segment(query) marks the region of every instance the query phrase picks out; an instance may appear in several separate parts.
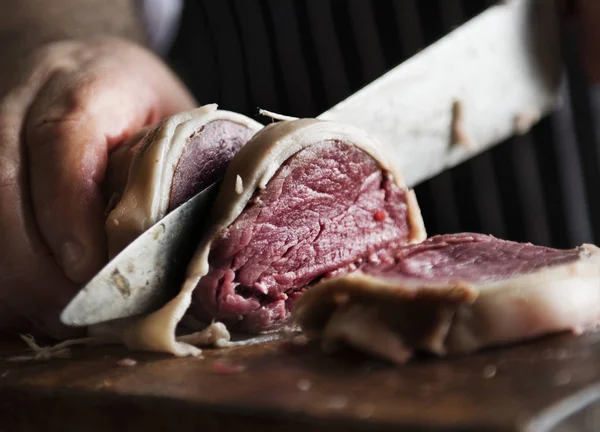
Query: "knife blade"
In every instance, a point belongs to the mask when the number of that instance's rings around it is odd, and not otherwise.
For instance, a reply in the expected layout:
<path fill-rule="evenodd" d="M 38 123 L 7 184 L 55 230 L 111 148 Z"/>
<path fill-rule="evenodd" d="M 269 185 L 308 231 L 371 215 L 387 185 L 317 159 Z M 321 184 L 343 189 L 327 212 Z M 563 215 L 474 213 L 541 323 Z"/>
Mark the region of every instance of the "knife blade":
<path fill-rule="evenodd" d="M 185 274 L 185 269 L 201 237 L 208 209 L 218 189 L 218 183 L 215 183 L 183 204 L 147 230 L 108 263 L 98 274 L 83 287 L 62 312 L 60 319 L 64 324 L 72 326 L 85 326 L 144 313 L 157 309 L 175 296 Z"/>
<path fill-rule="evenodd" d="M 555 106 L 559 96 L 561 70 L 558 17 L 555 0 L 506 0 L 501 4 L 491 7 L 427 48 L 319 116 L 318 118 L 353 124 L 367 131 L 386 147 L 387 153 L 403 174 L 409 188 L 467 159 L 531 125 Z M 177 288 L 177 276 L 181 277 L 201 235 L 203 217 L 214 187 L 178 208 L 142 235 L 113 260 L 83 288 L 62 313 L 61 322 L 70 325 L 88 325 L 151 311 L 167 301 Z M 464 142 L 472 146 L 450 145 L 460 131 Z"/>
<path fill-rule="evenodd" d="M 318 117 L 322 119 L 343 122 L 359 127 L 380 141 L 388 154 L 403 175 L 408 186 L 412 187 L 514 135 L 523 132 L 553 108 L 558 101 L 562 70 L 558 9 L 555 0 L 506 0 L 491 7 Z M 463 145 L 452 145 L 452 135 L 463 135 Z"/>

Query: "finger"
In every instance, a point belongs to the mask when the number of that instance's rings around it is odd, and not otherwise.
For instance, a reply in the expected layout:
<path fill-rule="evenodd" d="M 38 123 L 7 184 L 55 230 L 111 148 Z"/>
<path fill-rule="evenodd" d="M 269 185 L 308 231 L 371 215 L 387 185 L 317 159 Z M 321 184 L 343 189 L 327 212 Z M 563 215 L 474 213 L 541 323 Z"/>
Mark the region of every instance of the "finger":
<path fill-rule="evenodd" d="M 29 318 L 37 327 L 58 338 L 66 337 L 72 334 L 68 329 L 61 325 L 58 319 L 59 310 L 70 300 L 77 290 L 76 286 L 66 279 L 51 257 L 45 244 L 41 241 L 36 224 L 32 216 L 33 212 L 27 187 L 27 174 L 24 153 L 20 144 L 23 121 L 29 104 L 37 90 L 34 85 L 13 91 L 0 105 L 0 236 L 2 243 L 0 250 L 0 302 L 4 308 L 2 325 L 19 324 L 6 315 L 8 309 Z M 41 81 L 41 78 L 31 77 L 31 82 Z"/>
<path fill-rule="evenodd" d="M 576 19 L 579 25 L 581 36 L 581 51 L 583 64 L 590 79 L 596 82 L 600 82 L 600 2 L 597 0 L 579 0 L 576 11 Z"/>
<path fill-rule="evenodd" d="M 110 86 L 103 88 L 103 83 L 96 81 L 81 83 L 68 72 L 59 72 L 53 76 L 41 91 L 31 108 L 27 121 L 25 138 L 29 152 L 30 166 L 31 191 L 37 221 L 43 236 L 64 273 L 74 282 L 82 283 L 89 279 L 106 261 L 106 251 L 103 218 L 105 203 L 101 188 L 106 166 L 110 137 L 119 137 L 131 129 L 140 128 L 146 119 L 141 110 L 133 109 L 125 104 Z M 106 103 L 111 98 L 111 104 Z"/>
<path fill-rule="evenodd" d="M 26 127 L 26 141 L 30 156 L 31 188 L 36 217 L 43 236 L 66 275 L 72 280 L 79 283 L 87 281 L 107 259 L 104 228 L 104 211 L 106 203 L 101 188 L 107 164 L 107 152 L 124 138 L 166 113 L 189 108 L 188 101 L 174 98 L 172 92 L 166 99 L 161 93 L 169 92 L 169 86 L 147 81 L 141 86 L 133 80 L 118 73 L 108 73 L 104 70 L 101 75 L 74 76 L 68 73 L 56 73 L 42 90 L 31 108 Z"/>

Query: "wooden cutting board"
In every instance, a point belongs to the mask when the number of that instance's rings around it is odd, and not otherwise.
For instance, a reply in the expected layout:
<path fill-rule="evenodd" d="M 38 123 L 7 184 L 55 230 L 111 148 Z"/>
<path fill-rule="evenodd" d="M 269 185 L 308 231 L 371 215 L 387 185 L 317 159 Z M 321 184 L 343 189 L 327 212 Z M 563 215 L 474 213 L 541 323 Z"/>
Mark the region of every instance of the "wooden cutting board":
<path fill-rule="evenodd" d="M 0 350 L 0 431 L 168 431 L 322 431 L 387 430 L 535 431 L 552 430 L 587 431 L 600 430 L 600 409 L 595 408 L 594 401 L 600 397 L 600 333 L 578 337 L 563 335 L 504 349 L 492 350 L 468 357 L 448 360 L 422 359 L 398 368 L 350 352 L 331 357 L 323 356 L 316 345 L 297 347 L 284 342 L 217 350 L 205 350 L 205 360 L 190 358 L 178 359 L 161 355 L 129 353 L 118 347 L 74 348 L 71 358 L 46 361 L 10 362 L 5 358 L 24 353 L 21 344 L 5 344 Z M 119 364 L 124 357 L 136 359 L 136 366 L 124 366 Z M 231 364 L 245 367 L 244 371 L 232 370 Z M 556 424 L 565 419 L 569 421 L 555 429 Z"/>

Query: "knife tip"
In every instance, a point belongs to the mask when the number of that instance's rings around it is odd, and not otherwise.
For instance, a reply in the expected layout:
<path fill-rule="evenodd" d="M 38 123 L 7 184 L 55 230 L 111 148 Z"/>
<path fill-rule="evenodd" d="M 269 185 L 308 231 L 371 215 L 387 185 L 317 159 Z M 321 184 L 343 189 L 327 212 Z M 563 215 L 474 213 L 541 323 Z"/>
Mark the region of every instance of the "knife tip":
<path fill-rule="evenodd" d="M 71 305 L 68 305 L 61 313 L 59 318 L 61 323 L 67 326 L 75 327 L 79 327 L 84 325 L 86 324 L 81 323 L 79 319 L 75 316 L 73 315 Z"/>

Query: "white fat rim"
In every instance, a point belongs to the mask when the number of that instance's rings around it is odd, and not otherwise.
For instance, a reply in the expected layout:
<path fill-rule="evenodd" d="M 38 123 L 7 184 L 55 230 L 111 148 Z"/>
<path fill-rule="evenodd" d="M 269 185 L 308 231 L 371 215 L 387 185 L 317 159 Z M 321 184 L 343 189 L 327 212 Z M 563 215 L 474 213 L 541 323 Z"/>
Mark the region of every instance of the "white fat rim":
<path fill-rule="evenodd" d="M 406 189 L 403 177 L 399 173 L 384 156 L 380 149 L 381 145 L 359 128 L 334 122 L 311 119 L 299 119 L 271 124 L 256 134 L 233 159 L 228 168 L 213 208 L 212 217 L 214 224 L 199 246 L 188 268 L 188 277 L 202 277 L 208 273 L 208 256 L 213 239 L 224 229 L 231 225 L 242 212 L 257 189 L 263 189 L 284 162 L 299 151 L 324 141 L 336 140 L 351 144 L 364 151 L 379 163 L 381 168 L 391 173 L 394 180 L 399 187 Z M 426 236 L 419 208 L 413 195 L 409 193 L 407 202 L 410 222 L 414 242 L 422 241 Z"/>
<path fill-rule="evenodd" d="M 595 328 L 600 322 L 600 249 L 593 245 L 585 244 L 580 247 L 580 259 L 575 262 L 494 283 L 481 285 L 479 289 L 479 297 L 473 305 L 459 307 L 447 339 L 447 352 L 471 352 L 487 346 L 518 341 L 549 333 L 569 330 L 577 333 Z M 527 320 L 521 307 L 524 304 L 536 304 L 535 325 L 522 326 L 522 322 Z"/>
<path fill-rule="evenodd" d="M 438 352 L 471 352 L 489 345 L 511 342 L 547 333 L 572 329 L 583 330 L 596 326 L 600 319 L 600 248 L 590 244 L 579 246 L 580 259 L 574 262 L 541 269 L 530 274 L 511 277 L 497 282 L 480 284 L 460 282 L 455 284 L 429 286 L 415 280 L 403 281 L 401 287 L 398 281 L 364 274 L 360 271 L 323 282 L 313 287 L 299 298 L 293 310 L 293 317 L 301 325 L 310 327 L 313 309 L 325 299 L 346 292 L 373 298 L 380 301 L 406 297 L 412 292 L 435 290 L 451 298 L 452 290 L 459 288 L 464 295 L 464 301 L 457 305 L 457 312 L 444 340 L 434 341 L 441 348 Z M 500 326 L 490 318 L 488 312 L 497 309 L 500 305 L 510 311 L 511 300 L 533 296 L 541 300 L 545 308 L 553 312 L 539 318 L 538 327 L 523 331 L 521 327 Z M 495 325 L 495 330 L 488 333 L 481 329 L 486 325 Z M 578 323 L 570 318 L 573 310 L 578 311 Z M 571 295 L 567 306 L 564 292 L 567 288 Z M 311 328 L 311 332 L 319 333 L 324 329 Z M 549 319 L 551 314 L 556 320 Z"/>
<path fill-rule="evenodd" d="M 446 291 L 451 287 L 458 287 L 463 290 L 471 303 L 481 296 L 498 292 L 505 292 L 508 287 L 527 287 L 539 283 L 544 283 L 571 277 L 600 275 L 600 248 L 591 244 L 584 244 L 579 247 L 579 259 L 573 262 L 544 268 L 525 275 L 517 275 L 500 281 L 487 283 L 473 283 L 458 281 L 454 284 L 430 284 L 414 279 L 401 280 L 403 290 L 399 292 L 399 282 L 391 278 L 380 277 L 363 273 L 360 270 L 346 275 L 330 279 L 320 283 L 302 295 L 297 302 L 298 306 L 314 301 L 318 301 L 317 298 L 330 291 L 342 291 L 345 285 L 350 285 L 361 288 L 352 291 L 357 292 L 371 293 L 375 295 L 382 293 L 393 295 L 396 291 L 401 297 L 407 296 L 403 293 L 426 289 L 430 289 L 441 292 Z"/>
<path fill-rule="evenodd" d="M 223 110 L 217 110 L 217 104 L 210 104 L 169 117 L 160 126 L 152 142 L 147 144 L 147 148 L 141 150 L 132 163 L 127 183 L 120 200 L 107 218 L 107 233 L 111 239 L 116 239 L 120 234 L 122 227 L 126 230 L 131 228 L 132 223 L 140 234 L 165 216 L 168 210 L 172 180 L 179 161 L 184 151 L 190 136 L 205 125 L 216 120 L 226 120 L 240 124 L 256 132 L 262 128 L 261 124 L 243 115 Z M 143 168 L 152 163 L 151 178 L 145 177 Z M 139 166 L 136 161 L 145 160 Z M 147 161 L 142 158 L 148 157 Z"/>
<path fill-rule="evenodd" d="M 201 331 L 179 337 L 175 336 L 176 328 L 190 305 L 192 292 L 199 280 L 188 280 L 179 294 L 160 309 L 147 315 L 132 317 L 100 324 L 89 328 L 89 334 L 103 340 L 123 343 L 128 349 L 155 352 L 167 352 L 179 357 L 192 356 L 200 357 L 203 351 L 196 345 L 211 345 L 219 347 L 229 346 L 230 338 L 229 332 L 224 324 L 217 322 L 213 323 Z"/>
<path fill-rule="evenodd" d="M 578 247 L 579 251 L 579 259 L 573 262 L 542 269 L 525 275 L 516 276 L 497 282 L 482 284 L 478 284 L 479 296 L 491 294 L 497 292 L 505 292 L 508 287 L 519 289 L 541 283 L 543 284 L 557 280 L 563 280 L 572 277 L 600 276 L 600 248 L 591 244 L 584 244 Z"/>
<path fill-rule="evenodd" d="M 243 115 L 223 110 L 217 110 L 217 104 L 210 104 L 191 111 L 185 112 L 171 117 L 164 126 L 153 144 L 162 147 L 161 159 L 157 165 L 161 168 L 159 186 L 153 193 L 153 214 L 157 217 L 164 216 L 168 209 L 172 180 L 178 163 L 183 153 L 189 137 L 200 128 L 211 122 L 218 120 L 228 120 L 243 125 L 250 129 L 258 131 L 262 128 L 261 124 Z"/>

